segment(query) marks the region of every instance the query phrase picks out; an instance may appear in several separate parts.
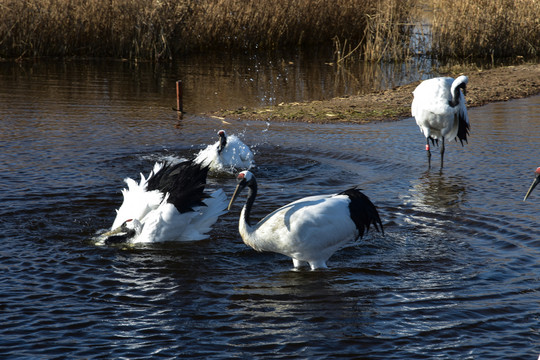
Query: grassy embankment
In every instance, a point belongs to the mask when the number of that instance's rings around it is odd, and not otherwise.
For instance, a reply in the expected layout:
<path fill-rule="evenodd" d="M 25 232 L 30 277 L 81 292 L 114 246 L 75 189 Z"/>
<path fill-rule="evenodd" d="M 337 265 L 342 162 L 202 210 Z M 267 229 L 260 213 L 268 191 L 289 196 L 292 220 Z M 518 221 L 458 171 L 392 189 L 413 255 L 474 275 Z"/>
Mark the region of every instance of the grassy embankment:
<path fill-rule="evenodd" d="M 296 49 L 300 47 L 326 47 L 331 49 L 339 43 L 342 51 L 349 51 L 358 46 L 357 52 L 366 60 L 400 59 L 409 55 L 410 22 L 417 0 L 243 0 L 0 0 L 0 58 L 19 59 L 41 57 L 102 57 L 125 58 L 132 60 L 169 60 L 192 52 L 211 51 L 266 51 Z"/>

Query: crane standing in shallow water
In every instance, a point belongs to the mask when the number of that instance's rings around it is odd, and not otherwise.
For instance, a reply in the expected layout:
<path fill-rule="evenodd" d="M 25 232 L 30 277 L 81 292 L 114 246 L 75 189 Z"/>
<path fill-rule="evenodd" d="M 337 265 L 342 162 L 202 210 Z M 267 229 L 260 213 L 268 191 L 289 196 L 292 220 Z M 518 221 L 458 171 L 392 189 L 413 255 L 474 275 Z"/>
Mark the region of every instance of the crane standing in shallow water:
<path fill-rule="evenodd" d="M 536 169 L 535 174 L 535 178 L 532 183 L 527 192 L 523 200 L 524 201 L 527 199 L 534 189 L 540 182 L 540 167 Z"/>
<path fill-rule="evenodd" d="M 250 214 L 257 192 L 257 183 L 253 174 L 248 171 L 242 171 L 237 178 L 238 184 L 228 206 L 229 210 L 241 190 L 248 186 L 248 198 L 241 212 L 239 222 L 239 232 L 244 242 L 255 250 L 275 252 L 291 257 L 295 268 L 299 268 L 303 262 L 307 262 L 313 270 L 327 267 L 326 262 L 334 252 L 346 243 L 363 236 L 364 232 L 368 230 L 371 225 L 384 233 L 382 224 L 377 210 L 369 198 L 356 189 L 352 188 L 337 194 L 312 196 L 300 199 L 278 209 L 268 215 L 255 225 L 251 225 Z"/>
<path fill-rule="evenodd" d="M 445 147 L 445 140 L 459 139 L 463 146 L 463 141 L 467 142 L 467 137 L 470 128 L 464 95 L 466 95 L 466 87 L 469 79 L 463 75 L 455 79 L 448 77 L 439 77 L 423 81 L 413 92 L 414 98 L 411 107 L 411 111 L 416 120 L 418 126 L 426 138 L 426 149 L 428 157 L 428 166 L 431 167 L 430 139 L 433 144 L 438 144 L 438 140 L 442 140 L 441 152 L 441 169 L 443 166 Z"/>

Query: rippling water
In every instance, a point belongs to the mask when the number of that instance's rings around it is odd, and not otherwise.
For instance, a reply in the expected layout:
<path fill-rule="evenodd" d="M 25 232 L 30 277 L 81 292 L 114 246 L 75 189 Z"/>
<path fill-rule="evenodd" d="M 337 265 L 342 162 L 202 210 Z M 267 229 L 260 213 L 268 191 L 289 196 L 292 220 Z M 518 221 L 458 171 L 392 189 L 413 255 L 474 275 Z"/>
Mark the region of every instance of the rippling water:
<path fill-rule="evenodd" d="M 1 223 L 0 278 L 0 356 L 15 358 L 175 358 L 182 357 L 207 358 L 370 358 L 535 359 L 540 352 L 540 236 L 537 206 L 540 192 L 522 201 L 537 166 L 540 141 L 540 97 L 495 104 L 470 110 L 472 131 L 469 144 L 464 147 L 452 142 L 447 148 L 444 171 L 438 171 L 439 153 L 433 155 L 434 170 L 428 171 L 423 138 L 413 120 L 365 125 L 327 125 L 221 121 L 191 115 L 180 121 L 171 109 L 171 95 L 141 85 L 131 92 L 125 88 L 135 80 L 124 73 L 81 72 L 77 78 L 57 69 L 48 73 L 4 72 L 0 77 L 0 119 Z M 373 232 L 333 255 L 326 271 L 291 271 L 291 260 L 278 254 L 257 253 L 243 244 L 236 230 L 240 204 L 219 220 L 207 241 L 136 248 L 96 247 L 91 240 L 95 233 L 110 226 L 121 200 L 122 178 L 148 172 L 154 161 L 170 157 L 189 157 L 214 140 L 220 127 L 240 136 L 255 152 L 260 190 L 253 217 L 260 217 L 286 202 L 314 193 L 331 193 L 357 183 L 379 208 L 385 227 L 386 236 Z M 230 197 L 236 182 L 232 178 L 210 178 L 208 188 L 223 188 Z"/>

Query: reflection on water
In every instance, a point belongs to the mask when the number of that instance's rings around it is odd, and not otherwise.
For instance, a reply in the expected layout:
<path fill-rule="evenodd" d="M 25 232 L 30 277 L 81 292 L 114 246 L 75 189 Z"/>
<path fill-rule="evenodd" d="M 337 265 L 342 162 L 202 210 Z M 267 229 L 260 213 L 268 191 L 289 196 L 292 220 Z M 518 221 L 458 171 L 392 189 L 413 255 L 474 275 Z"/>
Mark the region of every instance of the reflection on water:
<path fill-rule="evenodd" d="M 353 62 L 345 66 L 338 66 L 332 62 L 332 55 L 300 53 L 294 56 L 282 57 L 257 56 L 245 57 L 225 54 L 219 57 L 205 56 L 193 56 L 174 63 L 166 64 L 92 61 L 40 62 L 29 64 L 0 63 L 0 71 L 3 75 L 4 86 L 9 87 L 21 96 L 27 96 L 27 111 L 42 111 L 44 106 L 60 110 L 73 105 L 62 105 L 63 99 L 67 104 L 88 105 L 78 109 L 79 113 L 87 111 L 107 115 L 105 105 L 122 103 L 121 111 L 131 112 L 135 103 L 139 106 L 171 108 L 176 105 L 175 82 L 182 79 L 184 110 L 189 113 L 277 104 L 287 102 L 318 100 L 341 96 L 353 95 L 388 88 L 419 79 L 430 70 L 430 62 L 378 63 Z"/>
<path fill-rule="evenodd" d="M 459 208 L 462 203 L 466 201 L 467 188 L 463 182 L 465 180 L 451 175 L 447 175 L 441 170 L 439 171 L 427 171 L 421 174 L 419 179 L 411 182 L 410 194 L 411 196 L 410 202 L 416 207 L 420 209 L 427 207 L 432 208 L 432 211 L 440 211 L 451 210 L 455 208 Z"/>

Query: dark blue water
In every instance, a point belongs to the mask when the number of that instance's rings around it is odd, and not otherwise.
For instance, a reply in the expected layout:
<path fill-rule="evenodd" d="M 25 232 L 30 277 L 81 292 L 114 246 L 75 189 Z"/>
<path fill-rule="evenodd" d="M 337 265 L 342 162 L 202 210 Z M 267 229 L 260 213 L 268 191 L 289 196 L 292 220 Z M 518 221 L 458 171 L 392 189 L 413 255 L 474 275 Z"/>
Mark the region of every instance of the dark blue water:
<path fill-rule="evenodd" d="M 69 65 L 32 68 L 4 67 L 0 77 L 0 183 L 1 195 L 0 356 L 7 358 L 235 358 L 536 359 L 540 353 L 540 238 L 538 204 L 540 192 L 525 202 L 521 201 L 540 163 L 537 154 L 540 143 L 540 97 L 493 104 L 469 111 L 472 127 L 469 144 L 462 148 L 457 142 L 447 146 L 444 171 L 437 170 L 439 154 L 432 155 L 434 169 L 428 171 L 424 148 L 425 140 L 412 119 L 371 125 L 328 125 L 239 122 L 205 118 L 190 114 L 180 121 L 170 107 L 174 106 L 173 77 L 158 77 L 141 69 Z M 207 241 L 131 248 L 95 246 L 91 237 L 111 225 L 122 197 L 123 178 L 149 172 L 154 161 L 172 157 L 188 157 L 215 140 L 220 127 L 241 137 L 254 150 L 260 189 L 253 216 L 260 217 L 283 204 L 313 193 L 332 193 L 357 183 L 378 207 L 385 226 L 385 237 L 374 232 L 334 254 L 326 271 L 292 271 L 291 259 L 276 254 L 255 252 L 243 244 L 236 230 L 240 204 L 218 221 Z M 209 189 L 223 188 L 230 197 L 235 184 L 234 178 L 209 178 Z"/>

